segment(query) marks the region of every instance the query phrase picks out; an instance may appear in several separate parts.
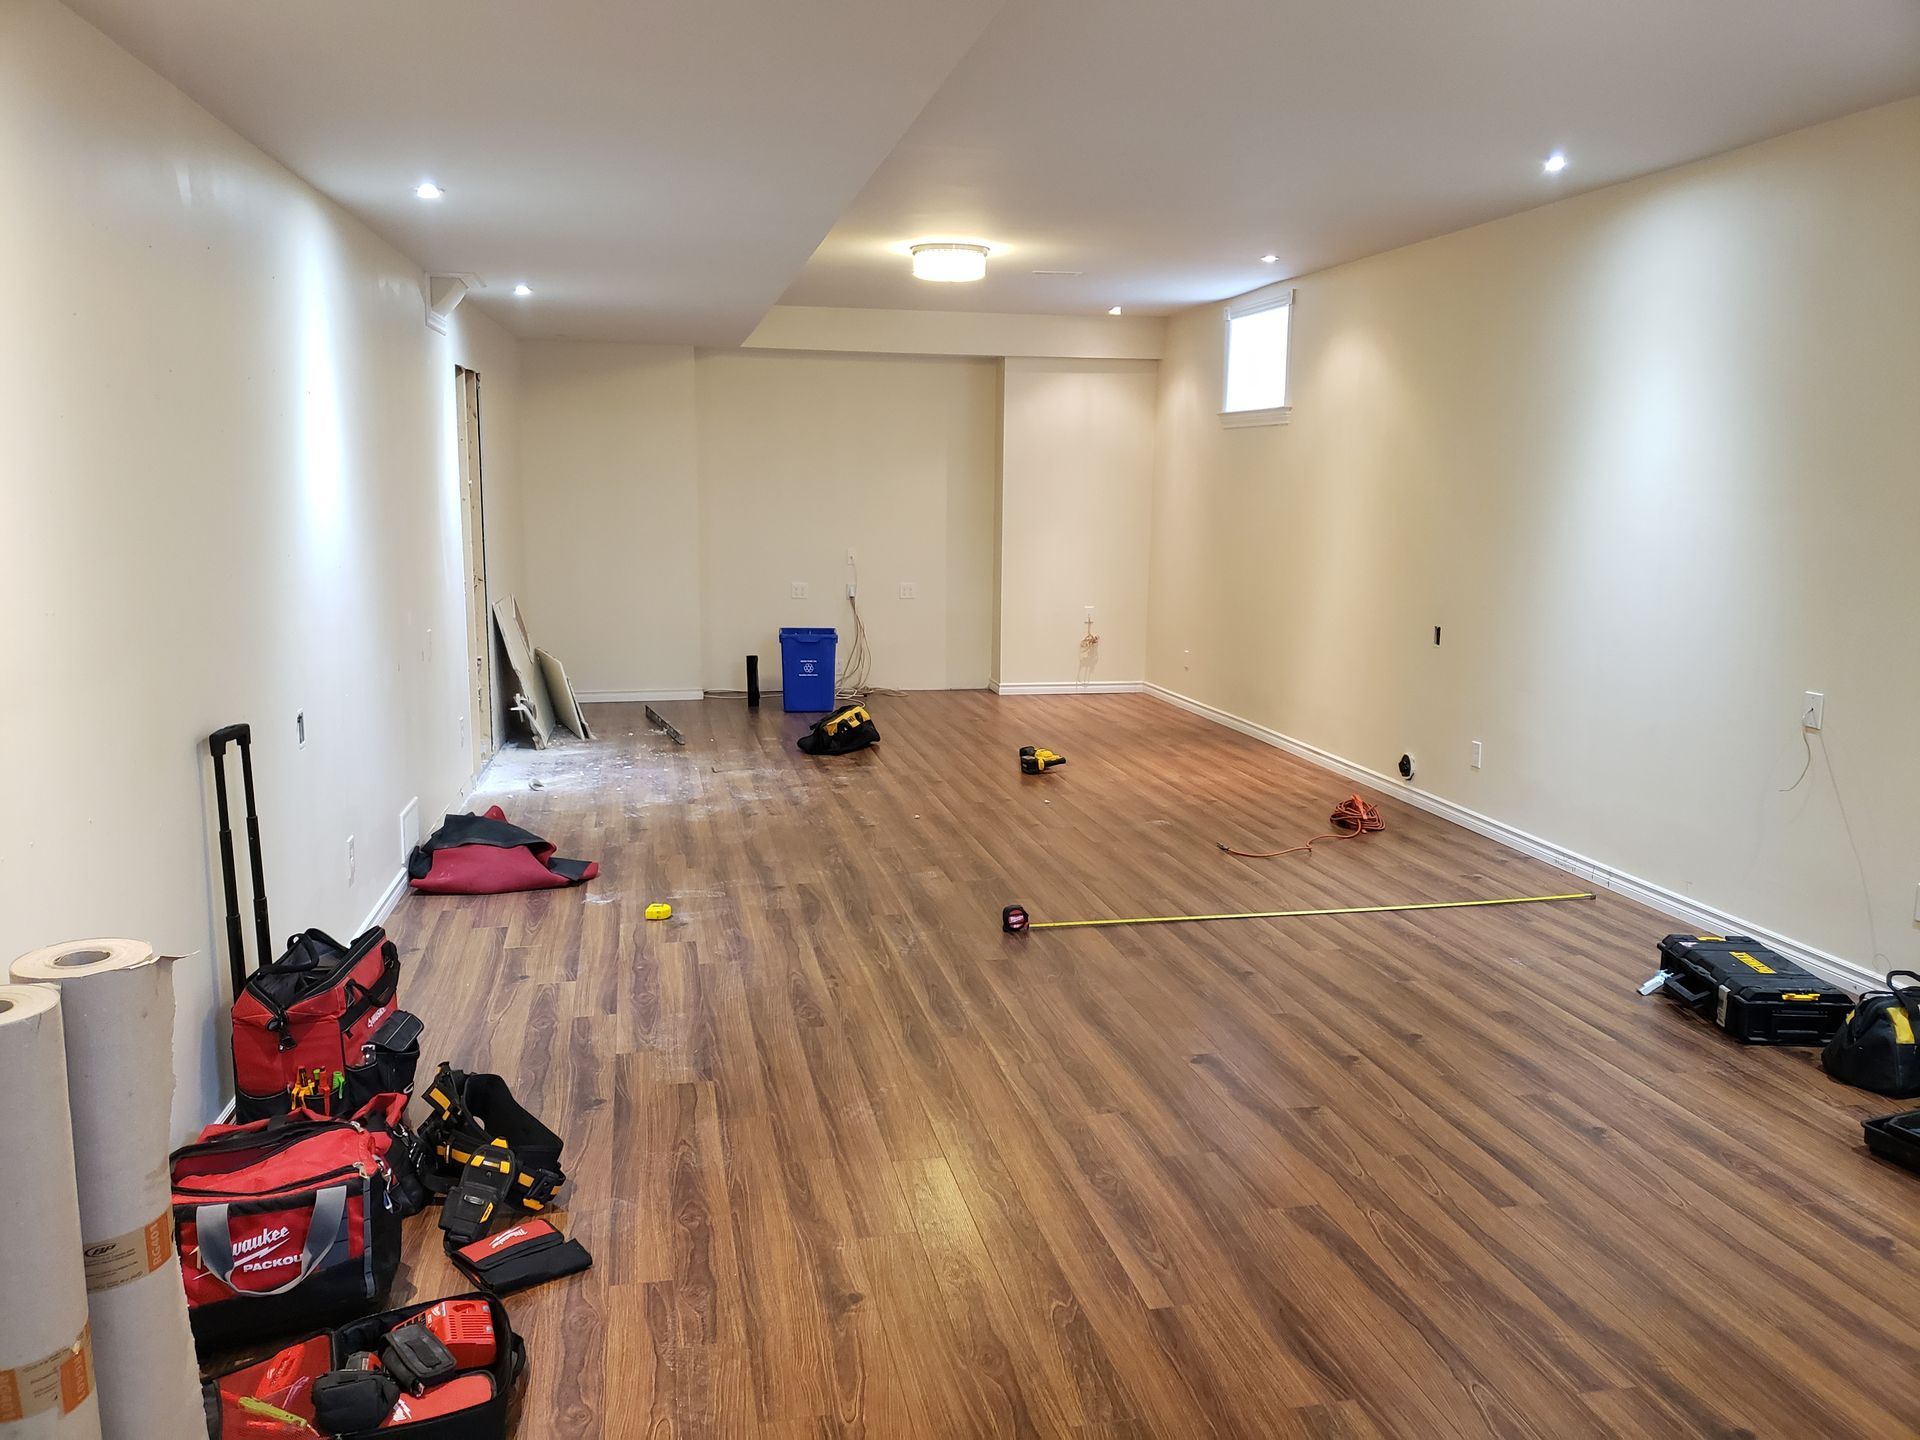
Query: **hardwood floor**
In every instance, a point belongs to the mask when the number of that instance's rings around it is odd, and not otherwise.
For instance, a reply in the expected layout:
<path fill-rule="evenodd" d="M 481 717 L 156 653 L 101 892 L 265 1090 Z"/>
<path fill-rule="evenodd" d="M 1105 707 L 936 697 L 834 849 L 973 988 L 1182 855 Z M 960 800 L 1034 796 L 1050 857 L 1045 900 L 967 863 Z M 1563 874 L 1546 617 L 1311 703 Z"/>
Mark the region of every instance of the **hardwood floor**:
<path fill-rule="evenodd" d="M 1636 989 L 1671 922 L 1617 897 L 1550 907 L 1002 935 L 999 907 L 1020 900 L 1039 918 L 1347 904 L 1573 890 L 1567 876 L 1379 795 L 1386 833 L 1278 861 L 1235 861 L 1214 843 L 1273 846 L 1313 832 L 1350 785 L 1145 696 L 1014 698 L 959 692 L 876 699 L 881 746 L 850 758 L 808 759 L 792 747 L 801 720 L 727 700 L 659 706 L 688 736 L 683 750 L 647 728 L 638 705 L 596 707 L 600 742 L 499 758 L 475 796 L 603 868 L 585 889 L 477 899 L 409 897 L 390 922 L 407 962 L 402 1000 L 428 1022 L 424 1058 L 497 1071 L 567 1139 L 569 1226 L 596 1254 L 595 1269 L 509 1302 L 532 1347 L 521 1438 L 973 1437 L 1899 1435 L 1916 1433 L 1920 1179 L 1868 1158 L 1857 1121 L 1900 1105 L 1828 1082 L 1811 1052 L 1745 1048 Z M 408 1226 L 414 1292 L 464 1288 L 425 1220 Z M 1022 742 L 1063 750 L 1067 769 L 1038 779 L 1016 773 Z"/>

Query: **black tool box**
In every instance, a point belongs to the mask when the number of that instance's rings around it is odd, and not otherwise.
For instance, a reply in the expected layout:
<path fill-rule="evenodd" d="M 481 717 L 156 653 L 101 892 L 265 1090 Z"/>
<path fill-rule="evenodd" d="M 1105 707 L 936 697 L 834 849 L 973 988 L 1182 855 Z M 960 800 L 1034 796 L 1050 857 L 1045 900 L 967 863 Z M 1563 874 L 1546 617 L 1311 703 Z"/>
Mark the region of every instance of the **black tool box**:
<path fill-rule="evenodd" d="M 1920 1171 L 1920 1109 L 1874 1118 L 1863 1122 L 1865 1140 L 1870 1152 L 1881 1158 L 1915 1171 Z"/>
<path fill-rule="evenodd" d="M 1660 942 L 1661 969 L 1665 978 L 1660 988 L 1677 1003 L 1706 1015 L 1736 1039 L 1752 1044 L 1823 1045 L 1844 1023 L 1854 1003 L 1851 997 L 1749 937 L 1673 934 Z"/>

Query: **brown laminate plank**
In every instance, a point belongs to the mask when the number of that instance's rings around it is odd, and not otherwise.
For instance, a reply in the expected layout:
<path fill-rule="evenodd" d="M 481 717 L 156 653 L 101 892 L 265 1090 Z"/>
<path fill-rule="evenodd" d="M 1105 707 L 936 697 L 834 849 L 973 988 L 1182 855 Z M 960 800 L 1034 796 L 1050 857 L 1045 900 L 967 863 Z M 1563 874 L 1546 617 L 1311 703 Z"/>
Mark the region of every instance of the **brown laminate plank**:
<path fill-rule="evenodd" d="M 1214 843 L 1281 844 L 1315 831 L 1352 784 L 1144 696 L 1007 697 L 956 692 L 875 697 L 883 744 L 837 761 L 797 753 L 802 718 L 722 700 L 661 705 L 690 743 L 676 748 L 628 706 L 595 707 L 600 742 L 501 755 L 474 796 L 603 868 L 589 886 L 510 897 L 409 897 L 390 921 L 406 966 L 402 1001 L 427 1021 L 426 1057 L 499 1072 L 566 1138 L 572 1183 L 557 1216 L 596 1252 L 594 1270 L 509 1301 L 532 1355 L 518 1436 L 649 1440 L 945 1440 L 949 1437 L 1588 1436 L 1910 1434 L 1920 1290 L 1897 1282 L 1920 1257 L 1915 1181 L 1863 1154 L 1857 1122 L 1892 1105 L 1826 1081 L 1807 1053 L 1741 1047 L 1635 987 L 1671 922 L 1615 896 L 1554 908 L 1000 935 L 999 906 L 1019 900 L 1041 918 L 1407 901 L 1577 889 L 1566 876 L 1381 794 L 1385 833 L 1268 863 L 1222 857 Z M 426 1219 L 409 1226 L 402 1297 L 463 1290 Z M 1058 775 L 1021 777 L 1019 744 L 1044 742 L 1073 756 Z M 672 902 L 671 921 L 641 918 L 651 900 Z"/>

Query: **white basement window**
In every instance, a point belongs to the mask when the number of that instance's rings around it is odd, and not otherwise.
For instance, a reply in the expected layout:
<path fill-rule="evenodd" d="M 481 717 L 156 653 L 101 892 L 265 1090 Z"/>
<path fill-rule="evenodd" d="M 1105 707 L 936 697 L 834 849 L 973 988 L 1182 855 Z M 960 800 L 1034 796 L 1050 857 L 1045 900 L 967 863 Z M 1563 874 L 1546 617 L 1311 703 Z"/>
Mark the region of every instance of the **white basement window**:
<path fill-rule="evenodd" d="M 1291 416 L 1288 400 L 1288 361 L 1292 289 L 1229 305 L 1225 313 L 1225 378 L 1221 416 L 1224 426 L 1285 424 Z"/>

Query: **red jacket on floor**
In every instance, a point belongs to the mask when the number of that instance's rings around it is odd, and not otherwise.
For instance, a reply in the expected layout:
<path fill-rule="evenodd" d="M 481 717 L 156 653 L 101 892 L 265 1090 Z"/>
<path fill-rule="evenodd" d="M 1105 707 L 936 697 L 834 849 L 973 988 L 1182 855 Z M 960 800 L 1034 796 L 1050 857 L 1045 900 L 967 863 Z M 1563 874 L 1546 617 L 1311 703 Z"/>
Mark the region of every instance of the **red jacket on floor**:
<path fill-rule="evenodd" d="M 597 877 L 597 862 L 555 858 L 553 844 L 507 822 L 503 811 L 496 805 L 483 814 L 446 815 L 443 824 L 426 843 L 416 848 L 409 861 L 409 883 L 416 892 L 445 894 L 488 894 L 570 886 Z"/>

